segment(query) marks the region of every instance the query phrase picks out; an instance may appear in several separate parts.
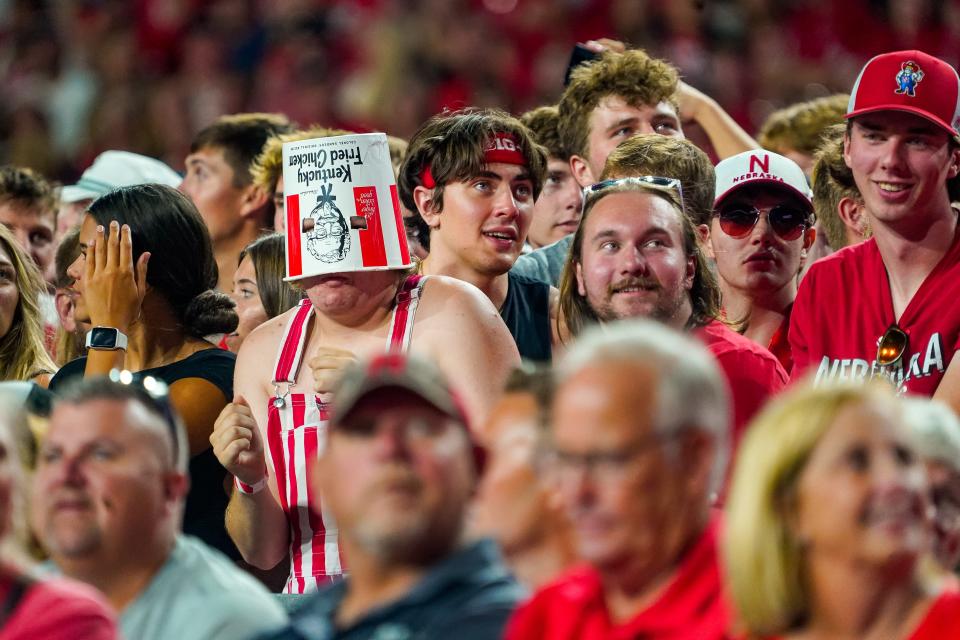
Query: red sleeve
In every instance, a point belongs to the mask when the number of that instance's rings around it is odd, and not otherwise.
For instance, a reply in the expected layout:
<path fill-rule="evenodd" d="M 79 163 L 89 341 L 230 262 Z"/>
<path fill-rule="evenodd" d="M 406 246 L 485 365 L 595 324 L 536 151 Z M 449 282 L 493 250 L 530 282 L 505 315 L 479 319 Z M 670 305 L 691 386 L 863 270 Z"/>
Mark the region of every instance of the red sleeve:
<path fill-rule="evenodd" d="M 799 380 L 810 366 L 810 358 L 809 345 L 811 310 L 815 302 L 813 292 L 816 286 L 813 281 L 816 276 L 817 265 L 813 265 L 801 282 L 798 291 L 792 310 L 788 334 L 793 362 L 790 378 L 794 380 Z"/>
<path fill-rule="evenodd" d="M 47 640 L 113 640 L 119 637 L 114 615 L 109 606 L 97 592 L 88 586 L 63 580 L 38 581 L 30 587 L 23 599 L 3 629 L 2 638 L 12 640 L 22 638 L 43 638 Z"/>
<path fill-rule="evenodd" d="M 752 351 L 741 352 L 728 351 L 716 355 L 718 363 L 725 374 L 730 389 L 733 408 L 733 440 L 731 444 L 734 451 L 744 430 L 751 420 L 767 402 L 770 398 L 786 386 L 789 379 L 783 368 L 774 357 L 765 358 Z"/>
<path fill-rule="evenodd" d="M 535 597 L 518 608 L 510 619 L 504 634 L 504 640 L 533 640 L 545 637 L 545 630 L 542 618 L 544 612 L 540 604 L 540 600 Z"/>

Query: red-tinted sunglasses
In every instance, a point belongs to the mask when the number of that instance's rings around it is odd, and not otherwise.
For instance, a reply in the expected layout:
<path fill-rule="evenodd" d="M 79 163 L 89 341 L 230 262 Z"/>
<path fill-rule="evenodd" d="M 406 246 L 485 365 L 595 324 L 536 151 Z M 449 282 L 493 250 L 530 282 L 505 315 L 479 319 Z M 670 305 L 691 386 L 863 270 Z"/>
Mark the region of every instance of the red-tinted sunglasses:
<path fill-rule="evenodd" d="M 771 208 L 768 214 L 768 224 L 779 237 L 786 241 L 791 241 L 800 238 L 804 231 L 811 223 L 809 213 L 803 209 L 791 204 L 778 204 Z M 720 207 L 715 214 L 718 218 L 721 230 L 730 237 L 737 238 L 744 238 L 752 232 L 760 217 L 761 211 L 755 207 L 735 203 Z"/>

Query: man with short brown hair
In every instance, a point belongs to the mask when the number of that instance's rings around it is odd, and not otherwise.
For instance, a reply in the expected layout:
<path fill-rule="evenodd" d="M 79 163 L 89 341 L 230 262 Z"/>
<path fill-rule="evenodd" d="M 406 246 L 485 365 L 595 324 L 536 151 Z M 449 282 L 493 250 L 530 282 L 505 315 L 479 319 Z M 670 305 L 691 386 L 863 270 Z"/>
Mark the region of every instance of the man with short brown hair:
<path fill-rule="evenodd" d="M 52 282 L 55 277 L 53 266 L 55 250 L 56 202 L 53 186 L 42 176 L 31 169 L 7 165 L 0 167 L 0 222 L 9 228 L 22 248 L 30 255 L 48 282 Z"/>
<path fill-rule="evenodd" d="M 185 161 L 186 174 L 179 188 L 194 202 L 209 230 L 219 272 L 218 289 L 225 292 L 232 290 L 232 279 L 241 250 L 270 226 L 273 220 L 272 194 L 266 192 L 252 181 L 250 166 L 269 138 L 292 130 L 292 126 L 286 117 L 278 114 L 245 113 L 224 116 L 198 133 L 192 142 L 190 152 Z"/>

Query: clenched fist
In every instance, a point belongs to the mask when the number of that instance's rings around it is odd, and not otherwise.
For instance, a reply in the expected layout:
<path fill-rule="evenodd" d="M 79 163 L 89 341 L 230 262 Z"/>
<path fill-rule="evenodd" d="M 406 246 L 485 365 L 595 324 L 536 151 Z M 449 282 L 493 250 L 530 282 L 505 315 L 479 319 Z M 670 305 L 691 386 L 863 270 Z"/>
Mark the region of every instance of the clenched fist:
<path fill-rule="evenodd" d="M 232 403 L 226 405 L 216 420 L 213 432 L 209 439 L 218 460 L 224 468 L 242 482 L 253 486 L 264 478 L 266 468 L 263 443 L 258 428 L 248 404 L 242 396 L 237 396 Z"/>

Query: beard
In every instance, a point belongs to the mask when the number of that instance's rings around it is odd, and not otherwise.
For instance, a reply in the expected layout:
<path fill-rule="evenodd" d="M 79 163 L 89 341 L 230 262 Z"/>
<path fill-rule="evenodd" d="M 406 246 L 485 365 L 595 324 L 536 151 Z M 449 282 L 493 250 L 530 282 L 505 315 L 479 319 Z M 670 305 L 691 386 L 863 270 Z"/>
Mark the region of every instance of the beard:
<path fill-rule="evenodd" d="M 351 539 L 366 553 L 385 565 L 428 565 L 447 554 L 459 541 L 463 523 L 463 509 L 461 505 L 426 505 L 422 500 L 423 487 L 419 479 L 411 474 L 393 474 L 373 486 L 360 503 L 371 505 L 371 512 L 360 518 L 351 533 Z M 384 505 L 375 498 L 386 486 L 399 484 L 419 494 L 416 504 L 407 506 Z"/>
<path fill-rule="evenodd" d="M 610 285 L 606 289 L 602 298 L 598 300 L 588 294 L 588 302 L 600 322 L 610 322 L 627 318 L 642 317 L 649 318 L 672 326 L 680 312 L 689 298 L 689 292 L 681 287 L 674 291 L 669 291 L 663 288 L 655 278 L 629 278 Z M 654 298 L 637 305 L 617 305 L 616 295 L 627 288 L 643 288 L 655 292 Z"/>

